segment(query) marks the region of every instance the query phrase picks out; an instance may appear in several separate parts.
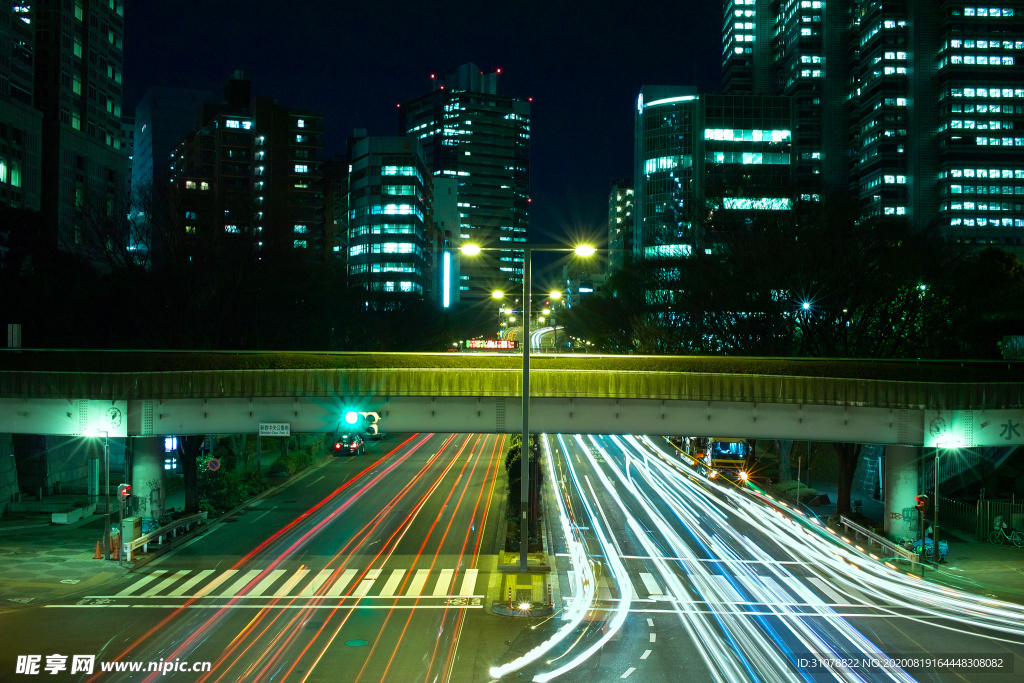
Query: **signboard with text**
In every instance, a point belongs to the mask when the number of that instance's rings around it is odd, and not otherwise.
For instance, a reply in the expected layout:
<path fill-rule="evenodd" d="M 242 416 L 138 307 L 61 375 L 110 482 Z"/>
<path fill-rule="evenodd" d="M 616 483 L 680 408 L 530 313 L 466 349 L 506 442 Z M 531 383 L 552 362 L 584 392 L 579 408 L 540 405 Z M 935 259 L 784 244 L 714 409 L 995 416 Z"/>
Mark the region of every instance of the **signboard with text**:
<path fill-rule="evenodd" d="M 1024 444 L 1024 410 L 948 410 L 944 411 L 925 411 L 924 436 L 924 446 L 931 448 L 963 448 L 979 446 L 1004 446 Z"/>
<path fill-rule="evenodd" d="M 290 436 L 290 423 L 259 423 L 259 436 L 266 436 L 277 437 L 286 436 Z"/>
<path fill-rule="evenodd" d="M 465 344 L 466 349 L 504 350 L 515 350 L 519 348 L 519 343 L 512 340 L 467 340 Z"/>

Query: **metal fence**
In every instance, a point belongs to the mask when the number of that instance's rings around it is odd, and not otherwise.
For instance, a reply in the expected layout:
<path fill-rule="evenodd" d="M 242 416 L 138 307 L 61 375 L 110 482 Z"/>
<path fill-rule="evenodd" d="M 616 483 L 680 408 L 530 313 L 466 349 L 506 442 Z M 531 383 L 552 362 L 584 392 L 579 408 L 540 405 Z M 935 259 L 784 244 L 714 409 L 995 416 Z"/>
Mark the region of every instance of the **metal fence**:
<path fill-rule="evenodd" d="M 943 526 L 956 530 L 977 541 L 985 541 L 992 530 L 996 518 L 1001 516 L 1010 529 L 1024 531 L 1024 501 L 1016 498 L 1004 500 L 983 500 L 967 502 L 941 498 L 940 509 L 940 522 Z"/>
<path fill-rule="evenodd" d="M 987 534 L 980 525 L 979 516 L 979 501 L 969 502 L 959 501 L 941 497 L 939 511 L 941 525 L 958 531 L 975 540 L 982 540 Z"/>
<path fill-rule="evenodd" d="M 1016 499 L 1008 500 L 985 500 L 979 502 L 979 539 L 985 539 L 992 530 L 996 517 L 1002 516 L 1003 520 L 1012 530 L 1024 530 L 1024 500 Z"/>

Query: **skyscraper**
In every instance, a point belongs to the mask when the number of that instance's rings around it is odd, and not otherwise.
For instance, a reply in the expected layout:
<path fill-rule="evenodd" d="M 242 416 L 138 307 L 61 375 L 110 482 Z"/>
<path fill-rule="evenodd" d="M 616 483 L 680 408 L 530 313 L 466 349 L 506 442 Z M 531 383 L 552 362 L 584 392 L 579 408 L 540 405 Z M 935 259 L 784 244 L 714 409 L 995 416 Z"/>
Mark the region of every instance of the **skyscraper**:
<path fill-rule="evenodd" d="M 323 121 L 321 115 L 286 108 L 267 98 L 251 98 L 251 85 L 241 72 L 236 72 L 226 85 L 224 103 L 202 104 L 197 115 L 202 127 L 186 136 L 171 155 L 170 174 L 185 222 L 185 234 L 199 237 L 226 234 L 249 234 L 258 251 L 270 253 L 272 247 L 288 249 L 308 260 L 323 260 L 328 222 L 325 197 Z"/>
<path fill-rule="evenodd" d="M 792 98 L 749 95 L 699 95 L 694 88 L 667 86 L 644 86 L 638 96 L 635 130 L 635 189 L 633 255 L 636 260 L 687 257 L 699 249 L 710 254 L 731 238 L 731 233 L 764 212 L 773 215 L 792 208 Z"/>
<path fill-rule="evenodd" d="M 625 180 L 614 181 L 608 197 L 608 264 L 607 271 L 609 275 L 623 269 L 627 262 L 632 260 L 633 216 L 634 191 L 631 183 Z"/>
<path fill-rule="evenodd" d="M 998 246 L 1024 254 L 1024 173 L 1020 132 L 1024 121 L 1024 1 L 1009 0 L 984 7 L 944 0 L 723 0 L 723 87 L 726 92 L 772 93 L 794 97 L 793 153 L 799 198 L 814 201 L 827 189 L 848 189 L 860 199 L 865 220 L 906 220 L 913 229 L 932 231 L 969 248 Z"/>
<path fill-rule="evenodd" d="M 34 15 L 31 4 L 26 1 L 0 7 L 0 205 L 36 210 L 40 209 L 41 138 L 42 116 L 34 107 L 35 37 L 33 29 Z"/>
<path fill-rule="evenodd" d="M 373 137 L 362 136 L 351 139 L 349 148 L 350 170 L 349 175 L 348 284 L 376 292 L 402 292 L 424 295 L 430 286 L 427 260 L 430 248 L 428 237 L 430 178 L 419 142 L 413 136 Z"/>
<path fill-rule="evenodd" d="M 108 215 L 128 203 L 127 157 L 121 148 L 123 15 L 123 0 L 38 0 L 34 3 L 35 37 L 35 106 L 43 113 L 41 207 L 45 224 L 56 229 L 55 239 L 63 248 L 73 248 L 85 241 L 89 223 L 100 214 Z"/>
<path fill-rule="evenodd" d="M 494 289 L 517 290 L 523 285 L 523 251 L 515 246 L 526 242 L 529 217 L 530 101 L 499 94 L 500 70 L 485 75 L 475 64 L 466 64 L 442 80 L 434 79 L 432 92 L 400 105 L 400 133 L 416 137 L 422 144 L 427 166 L 433 175 L 456 178 L 460 224 L 452 236 L 455 241 L 471 241 L 482 246 L 503 248 L 498 252 L 489 252 L 474 260 L 462 259 L 459 287 L 461 298 L 478 301 L 488 298 Z"/>

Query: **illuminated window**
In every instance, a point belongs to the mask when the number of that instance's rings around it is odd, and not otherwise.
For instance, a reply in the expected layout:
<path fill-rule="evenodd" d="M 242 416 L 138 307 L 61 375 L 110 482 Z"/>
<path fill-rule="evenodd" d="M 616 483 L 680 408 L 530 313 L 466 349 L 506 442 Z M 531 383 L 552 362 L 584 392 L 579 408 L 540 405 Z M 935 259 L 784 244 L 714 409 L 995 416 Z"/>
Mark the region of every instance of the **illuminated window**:
<path fill-rule="evenodd" d="M 295 224 L 293 228 L 293 233 L 304 234 L 307 232 L 307 226 L 303 224 Z"/>
<path fill-rule="evenodd" d="M 208 182 L 204 181 L 203 180 L 200 184 L 200 189 L 203 191 L 209 190 L 210 186 Z"/>
<path fill-rule="evenodd" d="M 305 123 L 304 119 L 298 119 L 297 122 L 297 127 L 299 128 L 303 128 L 305 127 Z"/>
<path fill-rule="evenodd" d="M 225 124 L 227 128 L 240 128 L 240 122 L 237 120 L 230 119 L 226 120 Z"/>
<path fill-rule="evenodd" d="M 302 164 L 294 164 L 294 173 L 308 173 L 308 165 Z"/>
<path fill-rule="evenodd" d="M 189 180 L 185 182 L 186 188 L 187 189 L 196 189 L 197 185 L 195 181 Z"/>
<path fill-rule="evenodd" d="M 293 240 L 293 248 L 299 249 L 303 249 L 307 248 L 307 240 Z"/>

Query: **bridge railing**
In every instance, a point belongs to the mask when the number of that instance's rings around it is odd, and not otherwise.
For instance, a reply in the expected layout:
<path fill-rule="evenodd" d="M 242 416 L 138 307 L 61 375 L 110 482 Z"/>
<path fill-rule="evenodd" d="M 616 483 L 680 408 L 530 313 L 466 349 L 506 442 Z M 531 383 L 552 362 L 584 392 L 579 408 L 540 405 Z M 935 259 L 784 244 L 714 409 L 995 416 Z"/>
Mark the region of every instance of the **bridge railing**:
<path fill-rule="evenodd" d="M 133 551 L 141 547 L 145 553 L 148 549 L 148 544 L 156 539 L 157 545 L 162 545 L 165 537 L 169 535 L 173 538 L 177 536 L 179 530 L 188 531 L 193 524 L 198 524 L 207 519 L 208 513 L 203 512 L 176 520 L 171 523 L 159 528 L 132 541 L 124 541 L 124 556 L 130 558 Z"/>
<path fill-rule="evenodd" d="M 881 548 L 889 557 L 885 559 L 896 559 L 910 562 L 912 571 L 917 571 L 920 561 L 919 554 L 911 551 L 891 541 L 856 523 L 844 516 L 840 516 L 840 524 L 856 536 L 862 536 Z"/>

